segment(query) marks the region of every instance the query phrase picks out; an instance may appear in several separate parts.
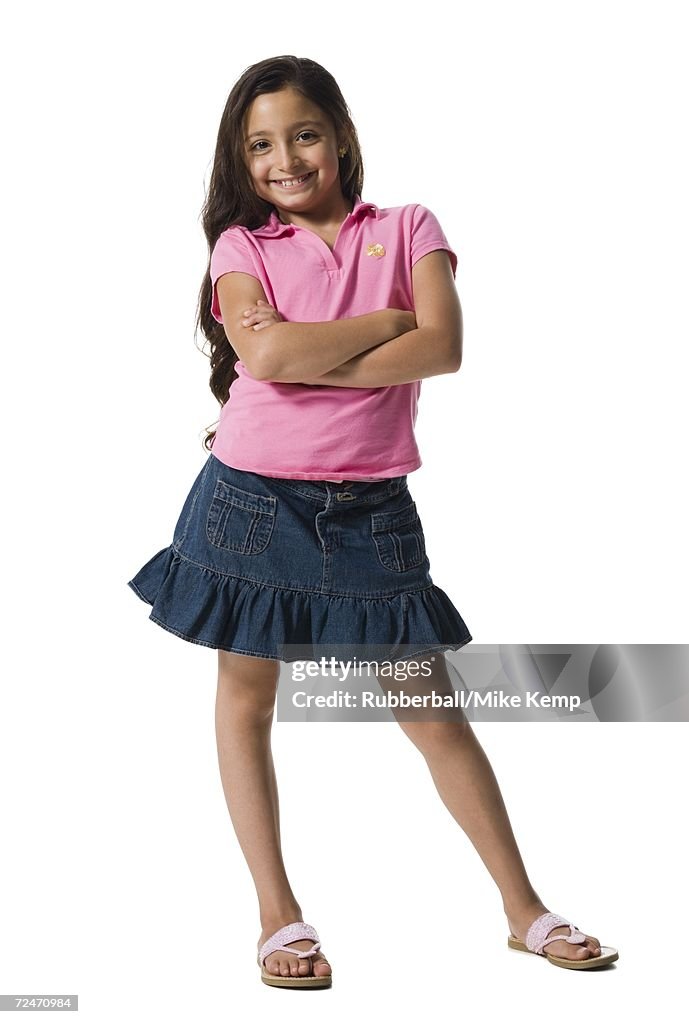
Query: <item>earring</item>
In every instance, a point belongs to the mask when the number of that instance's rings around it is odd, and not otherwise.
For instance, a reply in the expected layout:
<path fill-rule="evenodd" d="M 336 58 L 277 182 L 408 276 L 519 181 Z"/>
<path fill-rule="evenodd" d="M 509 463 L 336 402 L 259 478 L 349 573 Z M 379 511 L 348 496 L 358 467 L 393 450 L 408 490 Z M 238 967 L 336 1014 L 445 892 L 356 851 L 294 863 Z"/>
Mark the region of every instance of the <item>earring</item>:
<path fill-rule="evenodd" d="M 347 152 L 347 151 L 346 147 L 340 147 L 338 150 L 338 154 L 341 159 Z"/>

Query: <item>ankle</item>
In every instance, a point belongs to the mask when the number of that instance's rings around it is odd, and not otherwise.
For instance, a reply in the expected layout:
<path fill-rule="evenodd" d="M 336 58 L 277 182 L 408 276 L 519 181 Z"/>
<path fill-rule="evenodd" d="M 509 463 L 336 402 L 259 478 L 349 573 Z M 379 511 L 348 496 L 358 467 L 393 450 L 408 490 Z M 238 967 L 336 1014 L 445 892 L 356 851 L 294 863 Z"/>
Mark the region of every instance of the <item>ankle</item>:
<path fill-rule="evenodd" d="M 503 900 L 503 908 L 506 916 L 511 920 L 515 920 L 527 915 L 543 912 L 547 909 L 537 894 L 535 892 L 524 894 L 520 897 L 507 900 Z"/>
<path fill-rule="evenodd" d="M 301 908 L 296 904 L 292 906 L 277 908 L 274 907 L 260 912 L 260 918 L 261 926 L 263 931 L 272 934 L 286 925 L 303 920 Z"/>

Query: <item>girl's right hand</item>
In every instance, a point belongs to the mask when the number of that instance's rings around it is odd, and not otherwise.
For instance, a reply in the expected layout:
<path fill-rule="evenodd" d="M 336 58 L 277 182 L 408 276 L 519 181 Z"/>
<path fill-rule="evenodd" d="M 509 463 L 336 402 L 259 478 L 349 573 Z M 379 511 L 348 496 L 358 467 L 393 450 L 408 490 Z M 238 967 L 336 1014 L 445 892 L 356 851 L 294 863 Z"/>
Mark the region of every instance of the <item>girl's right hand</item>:
<path fill-rule="evenodd" d="M 400 333 L 405 333 L 417 329 L 417 323 L 415 313 L 414 311 L 402 311 L 403 315 L 403 324 L 404 330 Z"/>
<path fill-rule="evenodd" d="M 398 336 L 413 330 L 417 329 L 416 315 L 414 311 L 408 311 L 395 309 L 390 311 L 395 314 L 395 320 L 396 328 L 394 336 Z"/>
<path fill-rule="evenodd" d="M 273 323 L 281 322 L 283 319 L 276 309 L 263 300 L 259 299 L 255 305 L 251 306 L 244 311 L 244 319 L 242 319 L 242 325 L 246 327 L 251 327 L 255 330 L 259 330 Z"/>

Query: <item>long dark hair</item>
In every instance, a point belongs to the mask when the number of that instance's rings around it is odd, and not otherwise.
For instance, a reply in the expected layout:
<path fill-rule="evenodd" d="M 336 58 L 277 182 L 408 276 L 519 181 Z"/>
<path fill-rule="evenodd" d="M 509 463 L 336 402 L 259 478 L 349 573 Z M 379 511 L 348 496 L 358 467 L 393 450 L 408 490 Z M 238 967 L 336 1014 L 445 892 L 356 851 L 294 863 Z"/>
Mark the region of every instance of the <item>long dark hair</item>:
<path fill-rule="evenodd" d="M 236 377 L 235 364 L 238 358 L 225 333 L 224 326 L 216 321 L 211 312 L 212 289 L 210 275 L 210 255 L 219 236 L 229 227 L 237 224 L 253 230 L 265 223 L 275 206 L 256 195 L 245 160 L 243 140 L 244 119 L 249 106 L 256 96 L 291 86 L 320 108 L 330 119 L 348 151 L 340 161 L 340 182 L 343 196 L 353 203 L 355 195 L 361 195 L 363 188 L 363 162 L 356 131 L 347 105 L 336 81 L 328 71 L 313 60 L 287 55 L 267 59 L 248 67 L 231 90 L 221 118 L 210 180 L 201 218 L 208 245 L 208 265 L 200 293 L 197 311 L 195 337 L 199 327 L 210 346 L 210 389 L 222 407 L 229 398 L 230 386 Z M 207 430 L 203 445 L 210 452 L 216 432 Z"/>

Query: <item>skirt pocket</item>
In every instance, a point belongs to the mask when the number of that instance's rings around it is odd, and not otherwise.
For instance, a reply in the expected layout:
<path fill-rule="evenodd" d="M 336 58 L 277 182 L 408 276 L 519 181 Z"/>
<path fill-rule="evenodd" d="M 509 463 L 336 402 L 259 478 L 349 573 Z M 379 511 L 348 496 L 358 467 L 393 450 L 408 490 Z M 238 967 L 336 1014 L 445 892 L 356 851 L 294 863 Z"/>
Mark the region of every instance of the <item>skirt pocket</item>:
<path fill-rule="evenodd" d="M 408 505 L 398 511 L 375 513 L 370 514 L 372 536 L 379 560 L 386 569 L 397 572 L 403 572 L 419 567 L 426 558 L 425 540 L 422 525 L 413 499 Z"/>
<path fill-rule="evenodd" d="M 206 519 L 206 534 L 209 541 L 215 547 L 248 555 L 261 553 L 267 548 L 273 532 L 277 508 L 277 501 L 275 497 L 257 494 L 243 490 L 221 479 L 217 479 Z"/>

